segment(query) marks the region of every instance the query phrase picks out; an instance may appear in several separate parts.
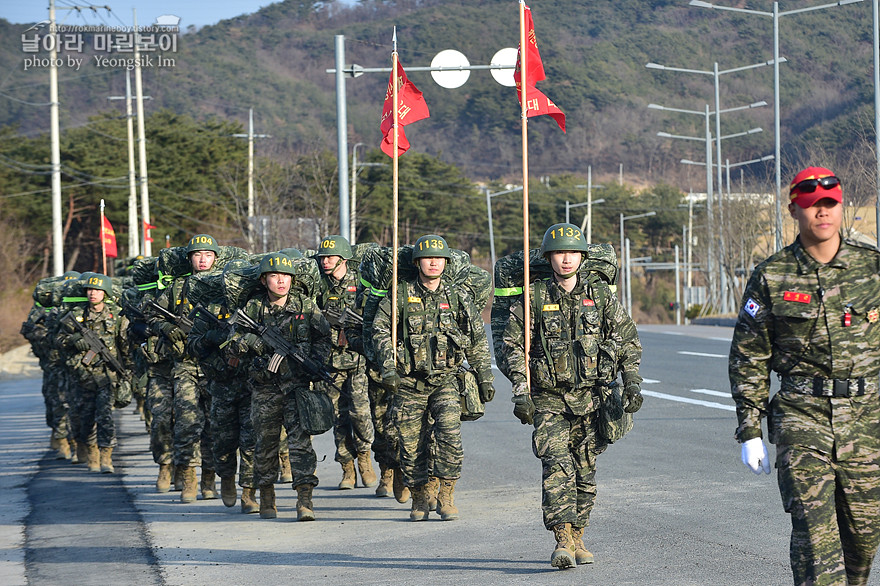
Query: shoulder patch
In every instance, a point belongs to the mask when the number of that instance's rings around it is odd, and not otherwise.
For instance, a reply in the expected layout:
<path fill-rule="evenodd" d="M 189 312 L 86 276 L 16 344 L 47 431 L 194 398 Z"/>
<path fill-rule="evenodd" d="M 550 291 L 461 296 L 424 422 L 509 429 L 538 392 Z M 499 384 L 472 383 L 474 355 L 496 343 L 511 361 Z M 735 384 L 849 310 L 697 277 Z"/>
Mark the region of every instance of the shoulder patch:
<path fill-rule="evenodd" d="M 744 305 L 743 310 L 754 318 L 761 309 L 761 307 L 753 298 L 748 298 Z"/>

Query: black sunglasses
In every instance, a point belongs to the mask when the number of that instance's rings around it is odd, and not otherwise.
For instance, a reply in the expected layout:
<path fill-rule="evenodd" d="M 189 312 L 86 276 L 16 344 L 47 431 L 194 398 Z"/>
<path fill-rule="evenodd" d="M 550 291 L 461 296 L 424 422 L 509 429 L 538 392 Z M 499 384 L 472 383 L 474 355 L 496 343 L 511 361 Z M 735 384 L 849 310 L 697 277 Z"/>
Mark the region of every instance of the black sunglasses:
<path fill-rule="evenodd" d="M 814 193 L 819 186 L 826 190 L 829 190 L 840 185 L 841 183 L 837 177 L 833 176 L 826 177 L 815 179 L 807 179 L 800 182 L 791 188 L 790 192 L 792 195 L 795 191 L 802 193 Z"/>

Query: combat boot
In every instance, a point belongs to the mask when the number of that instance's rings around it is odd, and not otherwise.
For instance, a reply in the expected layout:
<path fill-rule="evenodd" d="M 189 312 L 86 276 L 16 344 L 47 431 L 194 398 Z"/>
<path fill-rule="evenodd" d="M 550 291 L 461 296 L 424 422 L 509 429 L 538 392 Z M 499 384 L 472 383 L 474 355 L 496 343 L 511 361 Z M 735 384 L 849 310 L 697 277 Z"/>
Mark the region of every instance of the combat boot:
<path fill-rule="evenodd" d="M 175 491 L 182 491 L 184 484 L 184 478 L 187 467 L 179 465 L 174 467 L 173 483 Z"/>
<path fill-rule="evenodd" d="M 379 483 L 372 464 L 372 459 L 369 451 L 364 452 L 358 453 L 357 458 L 358 469 L 364 487 L 374 487 Z"/>
<path fill-rule="evenodd" d="M 98 446 L 95 444 L 87 444 L 87 456 L 88 470 L 91 472 L 101 472 L 100 461 L 100 454 Z"/>
<path fill-rule="evenodd" d="M 139 419 L 142 421 L 145 421 L 144 406 L 144 399 L 140 397 L 136 399 L 136 406 L 133 413 L 139 415 Z"/>
<path fill-rule="evenodd" d="M 160 464 L 158 476 L 156 482 L 156 491 L 160 493 L 165 493 L 170 491 L 172 478 L 172 464 Z"/>
<path fill-rule="evenodd" d="M 444 479 L 440 479 L 439 492 L 438 490 L 436 512 L 441 515 L 441 520 L 445 521 L 450 520 L 457 520 L 459 517 L 458 510 L 454 505 L 454 491 L 456 480 Z"/>
<path fill-rule="evenodd" d="M 234 477 L 230 476 L 231 477 L 221 477 L 221 496 L 223 504 L 227 507 L 232 507 L 235 505 L 237 496 L 237 488 L 235 482 Z"/>
<path fill-rule="evenodd" d="M 77 452 L 77 445 L 76 441 L 72 438 L 68 438 L 68 442 L 70 447 L 71 455 L 69 459 L 72 464 L 78 463 Z"/>
<path fill-rule="evenodd" d="M 341 463 L 343 472 L 343 476 L 338 486 L 340 490 L 354 489 L 356 482 L 355 469 L 354 460 Z"/>
<path fill-rule="evenodd" d="M 301 484 L 296 487 L 298 497 L 296 505 L 298 521 L 315 521 L 315 516 L 313 510 L 312 496 L 313 486 L 309 484 Z"/>
<path fill-rule="evenodd" d="M 70 446 L 66 438 L 57 440 L 56 460 L 71 459 L 71 451 Z"/>
<path fill-rule="evenodd" d="M 375 492 L 376 497 L 387 497 L 393 494 L 393 469 L 388 468 L 384 465 L 380 465 L 380 469 L 381 477 Z"/>
<path fill-rule="evenodd" d="M 274 484 L 260 485 L 260 495 L 259 510 L 260 518 L 267 519 L 273 519 L 277 517 L 277 510 L 275 500 L 275 495 Z"/>
<path fill-rule="evenodd" d="M 102 473 L 114 473 L 115 471 L 114 467 L 112 463 L 112 457 L 113 447 L 107 447 L 103 448 L 100 448 L 100 469 Z"/>
<path fill-rule="evenodd" d="M 72 462 L 76 464 L 83 464 L 88 462 L 88 448 L 87 444 L 83 443 L 78 443 L 76 446 L 76 454 Z"/>
<path fill-rule="evenodd" d="M 202 500 L 211 500 L 219 498 L 216 491 L 216 479 L 214 470 L 203 467 L 200 486 L 202 498 Z"/>
<path fill-rule="evenodd" d="M 426 496 L 426 485 L 411 487 L 412 505 L 410 516 L 411 521 L 424 521 L 428 519 L 429 513 Z"/>
<path fill-rule="evenodd" d="M 50 434 L 50 449 L 55 450 L 57 450 L 59 441 L 57 438 L 56 439 L 53 433 L 51 436 Z"/>
<path fill-rule="evenodd" d="M 393 468 L 393 492 L 396 499 L 399 503 L 406 503 L 410 498 L 411 494 L 409 488 L 404 485 L 403 480 L 403 474 L 400 468 Z"/>
<path fill-rule="evenodd" d="M 191 503 L 197 500 L 198 484 L 196 469 L 194 466 L 185 466 L 182 473 L 183 477 L 183 484 L 181 492 L 180 501 L 182 503 Z M 178 473 L 181 474 L 180 470 Z"/>
<path fill-rule="evenodd" d="M 551 566 L 562 569 L 576 566 L 574 550 L 574 544 L 571 532 L 571 524 L 567 523 L 560 523 L 551 528 L 556 539 L 556 547 L 552 553 L 551 560 Z"/>
<path fill-rule="evenodd" d="M 279 455 L 280 465 L 280 483 L 292 483 L 293 479 L 289 455 L 289 451 L 288 453 L 282 453 Z"/>
<path fill-rule="evenodd" d="M 259 513 L 259 505 L 256 500 L 256 489 L 252 487 L 243 487 L 241 498 L 241 512 L 244 514 Z"/>
<path fill-rule="evenodd" d="M 428 482 L 425 486 L 426 492 L 426 498 L 429 510 L 434 511 L 438 510 L 438 493 L 440 486 L 440 478 L 433 476 L 429 476 Z"/>
<path fill-rule="evenodd" d="M 582 539 L 584 532 L 584 527 L 579 528 L 572 526 L 571 531 L 575 549 L 574 551 L 576 563 L 580 565 L 583 564 L 591 564 L 594 560 L 594 556 L 585 546 Z"/>

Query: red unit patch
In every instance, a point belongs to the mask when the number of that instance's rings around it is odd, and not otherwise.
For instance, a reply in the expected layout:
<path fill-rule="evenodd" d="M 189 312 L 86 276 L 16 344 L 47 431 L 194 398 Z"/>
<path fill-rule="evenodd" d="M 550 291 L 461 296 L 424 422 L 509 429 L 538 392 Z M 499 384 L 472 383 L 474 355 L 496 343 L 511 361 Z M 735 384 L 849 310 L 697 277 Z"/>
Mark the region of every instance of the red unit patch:
<path fill-rule="evenodd" d="M 594 306 L 595 304 L 593 300 L 591 299 L 583 299 L 582 302 L 583 306 Z"/>
<path fill-rule="evenodd" d="M 439 308 L 442 309 L 449 309 L 450 307 L 449 303 L 448 303 L 443 302 L 439 304 Z"/>
<path fill-rule="evenodd" d="M 811 302 L 811 296 L 810 294 L 794 292 L 790 291 L 785 291 L 783 298 L 786 301 L 792 301 L 802 303 L 807 303 L 807 304 Z"/>
<path fill-rule="evenodd" d="M 347 287 L 347 291 L 350 292 L 355 292 L 357 291 L 357 287 L 355 285 L 351 285 Z"/>

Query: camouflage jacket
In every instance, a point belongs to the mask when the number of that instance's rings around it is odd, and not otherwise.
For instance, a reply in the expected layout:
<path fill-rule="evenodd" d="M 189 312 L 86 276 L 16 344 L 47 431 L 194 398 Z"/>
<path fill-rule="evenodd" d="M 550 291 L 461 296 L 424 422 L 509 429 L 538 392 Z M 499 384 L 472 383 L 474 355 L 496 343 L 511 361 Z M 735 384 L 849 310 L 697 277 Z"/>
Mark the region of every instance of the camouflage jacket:
<path fill-rule="evenodd" d="M 190 275 L 176 278 L 154 299 L 156 303 L 171 313 L 182 316 L 188 316 L 193 307 L 188 298 L 189 281 Z M 182 362 L 191 366 L 197 366 L 197 361 L 186 352 L 184 343 L 170 343 L 167 339 L 163 339 L 161 344 L 157 344 L 158 353 L 159 357 L 167 359 L 168 354 L 163 352 L 170 352 L 171 359 L 176 363 Z M 164 337 L 160 333 L 162 324 L 170 321 L 159 315 L 151 312 L 146 306 L 147 300 L 145 295 L 143 305 L 145 314 L 149 315 L 147 322 L 152 330 L 161 338 Z"/>
<path fill-rule="evenodd" d="M 729 360 L 729 374 L 732 396 L 736 404 L 738 421 L 735 437 L 741 442 L 761 436 L 761 418 L 767 414 L 771 370 L 783 376 L 783 391 L 793 376 L 799 385 L 808 384 L 812 377 L 839 379 L 871 378 L 875 385 L 880 365 L 880 253 L 871 246 L 844 239 L 834 260 L 827 264 L 819 263 L 804 250 L 798 238 L 794 243 L 773 255 L 756 267 L 746 287 L 731 346 Z M 816 403 L 828 403 L 824 397 L 815 397 Z"/>
<path fill-rule="evenodd" d="M 241 310 L 258 323 L 278 328 L 286 340 L 290 342 L 302 352 L 323 363 L 330 352 L 330 327 L 313 300 L 297 292 L 291 291 L 284 306 L 271 305 L 267 294 L 250 298 Z M 267 348 L 262 355 L 256 355 L 252 348 L 240 358 L 247 369 L 251 380 L 259 384 L 297 381 L 307 385 L 309 379 L 297 363 L 291 358 L 284 358 L 277 373 L 271 373 L 267 369 L 272 350 Z M 229 338 L 227 356 L 236 348 L 238 341 L 249 333 L 248 329 L 235 326 Z"/>
<path fill-rule="evenodd" d="M 428 290 L 416 279 L 399 284 L 397 300 L 397 363 L 394 362 L 391 338 L 391 292 L 387 294 L 379 304 L 372 326 L 373 342 L 382 373 L 396 370 L 400 376 L 417 376 L 432 384 L 446 382 L 455 374 L 465 358 L 474 369 L 478 383 L 494 382 L 488 341 L 481 315 L 469 295 L 459 292 L 457 288 L 443 282 L 436 291 Z"/>
<path fill-rule="evenodd" d="M 613 381 L 621 374 L 624 385 L 641 383 L 639 372 L 642 349 L 634 323 L 609 287 L 598 279 L 591 279 L 587 284 L 581 275 L 572 292 L 566 292 L 552 279 L 536 281 L 530 285 L 530 314 L 531 330 L 529 360 L 531 384 L 530 394 L 537 408 L 551 412 L 582 415 L 596 409 L 592 391 L 595 386 Z M 521 297 L 510 306 L 511 316 L 503 335 L 502 345 L 506 360 L 500 361 L 507 377 L 515 386 L 526 382 L 526 369 L 523 326 L 524 318 L 523 301 Z"/>
<path fill-rule="evenodd" d="M 75 307 L 69 310 L 74 319 L 97 334 L 105 346 L 116 359 L 125 366 L 127 358 L 128 341 L 126 336 L 127 320 L 113 305 L 106 304 L 101 312 L 93 312 L 88 305 Z M 74 344 L 81 336 L 71 324 L 60 323 L 58 331 L 58 343 L 69 352 L 70 359 L 68 363 L 73 367 L 81 384 L 86 388 L 92 390 L 113 384 L 118 380 L 118 374 L 97 355 L 88 366 L 82 362 L 87 352 L 75 348 Z"/>
<path fill-rule="evenodd" d="M 186 350 L 189 355 L 195 357 L 206 377 L 217 382 L 230 382 L 244 372 L 237 359 L 231 359 L 222 351 L 221 346 L 231 333 L 232 325 L 223 323 L 228 320 L 231 314 L 227 308 L 224 301 L 218 301 L 199 308 L 193 317 L 193 326 L 186 342 Z M 209 339 L 215 336 L 222 337 L 222 341 L 215 343 Z M 208 335 L 216 330 L 217 334 Z"/>
<path fill-rule="evenodd" d="M 345 276 L 340 280 L 326 274 L 322 274 L 316 301 L 319 308 L 324 312 L 329 309 L 343 311 L 346 307 L 358 312 L 356 306 L 356 298 L 360 282 L 360 274 L 358 269 L 347 264 L 347 268 Z M 360 355 L 350 346 L 349 333 L 353 328 L 345 327 L 340 327 L 330 324 L 331 332 L 330 340 L 331 344 L 331 353 L 327 361 L 328 365 L 337 370 L 349 370 L 358 366 L 361 360 Z"/>

